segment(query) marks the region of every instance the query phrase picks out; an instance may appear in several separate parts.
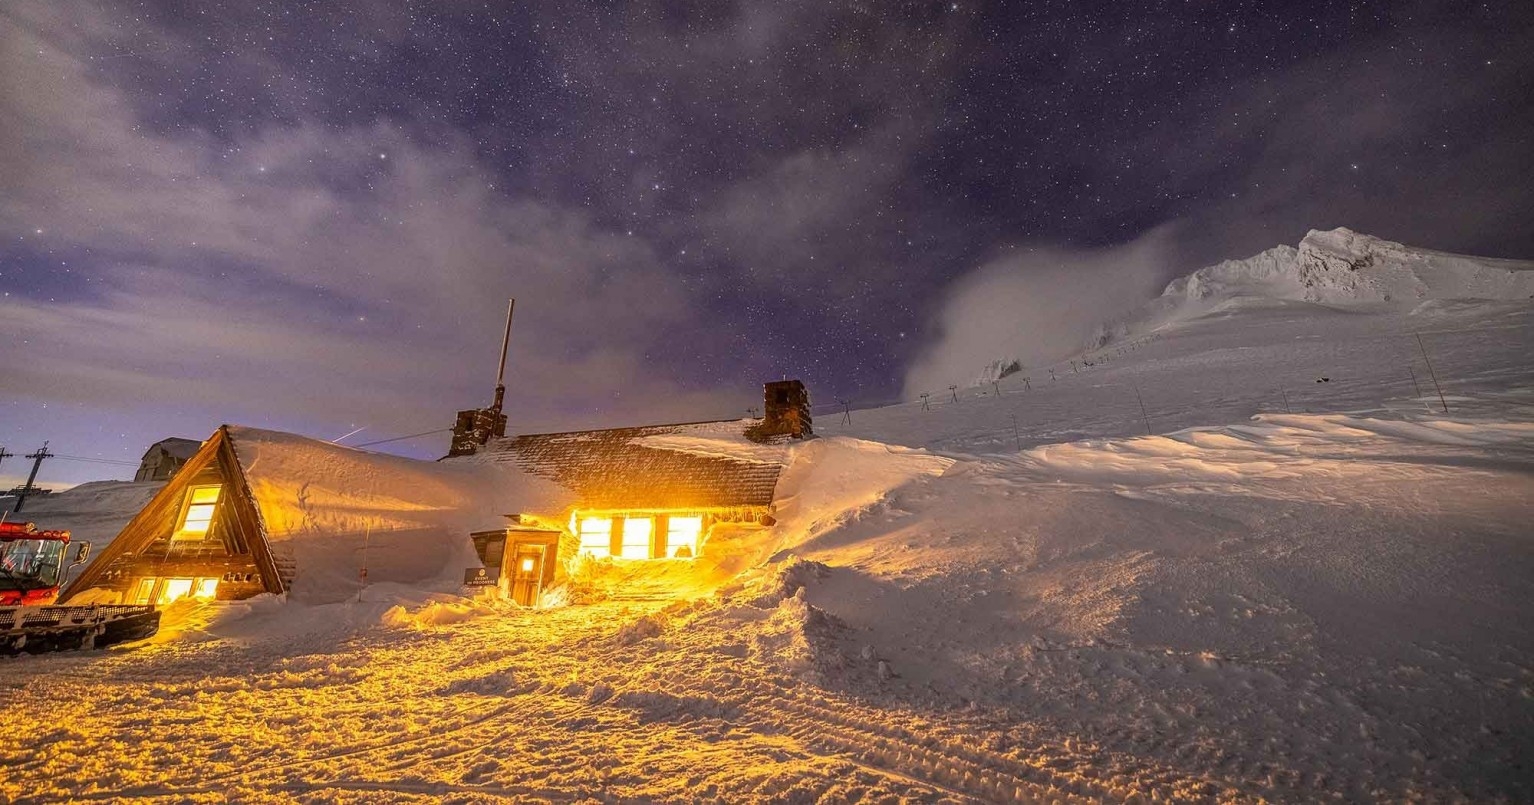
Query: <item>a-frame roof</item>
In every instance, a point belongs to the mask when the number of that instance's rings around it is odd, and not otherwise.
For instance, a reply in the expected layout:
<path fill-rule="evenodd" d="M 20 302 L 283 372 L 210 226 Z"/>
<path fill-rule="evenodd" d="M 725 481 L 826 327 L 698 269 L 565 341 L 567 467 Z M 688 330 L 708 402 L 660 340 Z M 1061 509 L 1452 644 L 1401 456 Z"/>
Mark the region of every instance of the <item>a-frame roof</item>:
<path fill-rule="evenodd" d="M 94 561 L 61 593 L 60 600 L 67 601 L 80 592 L 101 585 L 107 573 L 164 536 L 166 524 L 173 522 L 178 515 L 187 491 L 206 470 L 215 470 L 225 491 L 220 505 L 227 508 L 230 522 L 240 529 L 261 577 L 262 585 L 267 592 L 282 593 L 286 587 L 275 563 L 260 522 L 260 514 L 251 495 L 247 480 L 236 456 L 227 426 L 223 426 L 211 436 L 172 479 L 145 506 Z"/>

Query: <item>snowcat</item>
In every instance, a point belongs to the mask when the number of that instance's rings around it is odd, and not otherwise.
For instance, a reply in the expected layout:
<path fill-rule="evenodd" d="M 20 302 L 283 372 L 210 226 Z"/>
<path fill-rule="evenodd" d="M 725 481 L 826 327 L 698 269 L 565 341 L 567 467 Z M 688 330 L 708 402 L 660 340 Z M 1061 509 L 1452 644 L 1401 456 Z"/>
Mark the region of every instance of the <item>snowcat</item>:
<path fill-rule="evenodd" d="M 74 559 L 66 565 L 71 533 L 66 530 L 40 530 L 31 522 L 0 522 L 0 654 L 34 653 L 100 647 L 153 636 L 159 629 L 160 613 L 154 606 L 130 605 L 53 606 L 69 572 L 89 559 L 90 542 L 76 542 Z"/>

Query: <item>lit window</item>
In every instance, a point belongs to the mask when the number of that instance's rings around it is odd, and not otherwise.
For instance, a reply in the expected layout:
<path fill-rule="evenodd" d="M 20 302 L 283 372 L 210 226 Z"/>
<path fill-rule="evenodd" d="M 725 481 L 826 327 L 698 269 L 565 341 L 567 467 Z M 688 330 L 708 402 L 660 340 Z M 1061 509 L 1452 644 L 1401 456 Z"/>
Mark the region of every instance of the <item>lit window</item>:
<path fill-rule="evenodd" d="M 651 558 L 651 539 L 653 532 L 653 520 L 645 517 L 632 517 L 625 519 L 623 527 L 621 557 L 627 559 L 646 559 Z"/>
<path fill-rule="evenodd" d="M 163 582 L 158 599 L 158 603 L 164 605 L 188 596 L 193 592 L 194 580 L 190 578 L 166 578 Z"/>
<path fill-rule="evenodd" d="M 154 603 L 160 605 L 167 605 L 183 598 L 191 598 L 201 600 L 210 600 L 216 598 L 219 579 L 211 577 L 197 578 L 164 578 L 148 577 L 140 580 L 135 591 L 134 599 L 136 603 Z"/>
<path fill-rule="evenodd" d="M 176 531 L 175 539 L 200 539 L 206 536 L 210 529 L 221 489 L 218 485 L 192 487 L 189 491 L 180 526 Z"/>
<path fill-rule="evenodd" d="M 596 556 L 611 556 L 611 535 L 613 522 L 611 518 L 593 517 L 580 518 L 580 552 Z"/>
<path fill-rule="evenodd" d="M 703 523 L 703 516 L 670 516 L 668 520 L 668 527 L 666 539 L 667 554 L 671 557 L 691 558 L 697 556 Z"/>

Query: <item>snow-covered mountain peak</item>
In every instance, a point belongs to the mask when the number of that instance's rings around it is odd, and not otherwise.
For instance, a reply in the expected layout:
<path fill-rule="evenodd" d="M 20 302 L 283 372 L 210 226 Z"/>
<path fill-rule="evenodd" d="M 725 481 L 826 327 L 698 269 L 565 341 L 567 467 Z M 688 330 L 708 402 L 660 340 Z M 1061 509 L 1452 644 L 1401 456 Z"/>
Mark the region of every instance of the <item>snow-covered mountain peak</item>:
<path fill-rule="evenodd" d="M 1241 300 L 1299 301 L 1338 307 L 1386 305 L 1410 309 L 1424 301 L 1446 299 L 1523 300 L 1534 298 L 1534 261 L 1465 256 L 1409 246 L 1342 228 L 1310 231 L 1296 247 L 1280 245 L 1244 259 L 1228 260 L 1197 270 L 1171 282 L 1161 296 L 1146 303 L 1124 318 L 1102 323 L 1088 340 L 1087 349 L 1096 349 L 1177 320 L 1192 318 Z"/>
<path fill-rule="evenodd" d="M 1381 303 L 1408 303 L 1447 298 L 1517 299 L 1534 296 L 1534 261 L 1505 260 L 1451 254 L 1412 247 L 1342 228 L 1327 231 L 1311 230 L 1297 247 L 1279 246 L 1245 259 L 1223 261 L 1173 281 L 1162 295 L 1178 302 L 1220 301 L 1237 297 L 1256 297 L 1339 305 Z"/>

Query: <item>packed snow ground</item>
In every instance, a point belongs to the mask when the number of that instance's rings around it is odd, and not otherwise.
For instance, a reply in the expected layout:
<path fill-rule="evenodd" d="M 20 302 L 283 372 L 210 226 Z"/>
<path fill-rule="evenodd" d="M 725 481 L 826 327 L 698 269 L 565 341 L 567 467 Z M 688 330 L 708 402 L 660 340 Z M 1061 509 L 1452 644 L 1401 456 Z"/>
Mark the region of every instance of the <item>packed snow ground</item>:
<path fill-rule="evenodd" d="M 371 586 L 358 601 L 311 606 L 266 599 L 223 605 L 177 604 L 154 642 L 107 651 L 0 661 L 6 730 L 0 736 L 0 800 L 156 798 L 178 801 L 454 801 L 610 799 L 764 801 L 1095 799 L 1370 800 L 1534 800 L 1534 444 L 1534 306 L 1522 300 L 1324 306 L 1292 299 L 1217 298 L 1054 369 L 1035 368 L 925 410 L 915 403 L 817 420 L 820 439 L 794 447 L 774 530 L 721 536 L 713 562 L 581 567 L 582 588 L 632 596 L 529 612 L 401 587 Z M 1413 335 L 1420 332 L 1450 409 L 1445 415 Z M 724 436 L 676 446 L 707 453 L 733 450 Z"/>

